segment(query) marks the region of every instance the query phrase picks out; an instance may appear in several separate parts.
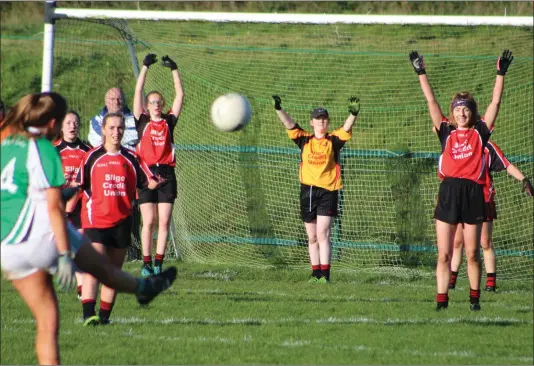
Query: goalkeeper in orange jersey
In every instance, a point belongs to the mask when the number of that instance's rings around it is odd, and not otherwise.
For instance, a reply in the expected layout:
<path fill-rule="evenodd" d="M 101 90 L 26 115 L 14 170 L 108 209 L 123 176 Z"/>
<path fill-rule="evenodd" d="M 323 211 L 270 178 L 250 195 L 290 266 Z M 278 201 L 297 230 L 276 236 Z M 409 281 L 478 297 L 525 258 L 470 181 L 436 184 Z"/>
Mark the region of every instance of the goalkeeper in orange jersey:
<path fill-rule="evenodd" d="M 484 152 L 484 157 L 486 165 L 484 190 L 485 202 L 485 215 L 482 227 L 480 244 L 483 250 L 484 263 L 487 275 L 485 290 L 491 292 L 496 292 L 496 257 L 492 237 L 493 222 L 497 217 L 495 201 L 495 190 L 493 182 L 492 172 L 497 172 L 505 170 L 513 177 L 523 183 L 523 189 L 528 196 L 534 196 L 534 188 L 531 183 L 518 168 L 509 162 L 499 147 L 493 142 L 489 141 Z M 463 235 L 463 227 L 458 224 L 454 240 L 454 247 L 451 262 L 451 278 L 449 284 L 449 289 L 454 289 L 456 286 L 457 275 L 462 261 L 462 253 L 464 244 Z"/>
<path fill-rule="evenodd" d="M 306 131 L 293 121 L 286 111 L 282 109 L 280 96 L 273 96 L 275 110 L 280 120 L 286 128 L 288 136 L 299 146 L 301 153 L 301 159 L 299 176 L 301 185 L 300 202 L 301 219 L 304 223 L 308 238 L 308 246 L 312 272 L 309 282 L 318 283 L 330 283 L 331 243 L 330 236 L 333 219 L 338 215 L 338 194 L 342 186 L 342 182 L 340 162 L 340 151 L 346 142 L 352 138 L 352 128 L 357 118 L 360 108 L 359 97 L 350 97 L 348 106 L 349 114 L 342 127 L 330 133 L 328 131 L 330 119 L 328 111 L 323 108 L 315 108 L 311 114 L 310 124 L 313 130 L 312 134 Z"/>

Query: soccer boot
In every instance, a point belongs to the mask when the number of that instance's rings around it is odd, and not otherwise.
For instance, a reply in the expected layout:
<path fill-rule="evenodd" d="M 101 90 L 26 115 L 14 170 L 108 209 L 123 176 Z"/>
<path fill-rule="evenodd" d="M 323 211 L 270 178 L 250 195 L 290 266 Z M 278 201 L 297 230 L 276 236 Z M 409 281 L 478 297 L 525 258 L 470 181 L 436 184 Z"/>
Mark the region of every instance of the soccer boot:
<path fill-rule="evenodd" d="M 154 298 L 162 292 L 169 288 L 175 280 L 177 275 L 177 271 L 176 267 L 171 267 L 157 275 L 150 276 L 144 279 L 140 279 L 140 281 L 143 281 L 141 288 L 136 295 L 137 301 L 142 305 L 146 305 L 151 302 Z"/>
<path fill-rule="evenodd" d="M 86 319 L 84 319 L 84 323 L 83 325 L 84 327 L 91 326 L 96 326 L 101 324 L 101 320 L 99 316 L 97 314 Z"/>
<path fill-rule="evenodd" d="M 449 284 L 448 288 L 451 289 L 455 289 L 456 285 L 456 283 L 451 283 L 453 282 L 449 283 Z"/>
<path fill-rule="evenodd" d="M 162 267 L 161 265 L 157 265 L 153 267 L 153 273 L 154 275 L 158 275 L 162 273 L 163 269 L 162 271 Z"/>
<path fill-rule="evenodd" d="M 317 282 L 317 283 L 322 284 L 329 284 L 330 282 L 330 280 L 325 277 L 320 277 Z"/>
<path fill-rule="evenodd" d="M 438 311 L 447 310 L 448 308 L 448 303 L 440 303 L 438 302 L 436 307 L 436 311 Z"/>
<path fill-rule="evenodd" d="M 141 276 L 144 278 L 146 278 L 154 274 L 154 272 L 151 264 L 143 264 L 141 272 Z"/>
<path fill-rule="evenodd" d="M 320 279 L 314 276 L 311 276 L 308 281 L 308 283 L 317 283 L 319 280 Z"/>
<path fill-rule="evenodd" d="M 496 292 L 496 286 L 486 286 L 485 289 L 485 291 L 490 292 Z"/>
<path fill-rule="evenodd" d="M 481 309 L 480 303 L 476 302 L 478 303 L 471 303 L 470 306 L 470 310 L 473 311 L 480 311 Z"/>

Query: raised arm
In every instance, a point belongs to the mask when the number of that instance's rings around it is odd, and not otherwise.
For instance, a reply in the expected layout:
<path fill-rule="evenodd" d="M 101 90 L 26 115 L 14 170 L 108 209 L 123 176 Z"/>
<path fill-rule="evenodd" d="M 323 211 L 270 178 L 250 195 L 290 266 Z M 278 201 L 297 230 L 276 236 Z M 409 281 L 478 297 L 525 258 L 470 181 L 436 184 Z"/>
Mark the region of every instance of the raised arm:
<path fill-rule="evenodd" d="M 502 97 L 504 86 L 504 77 L 513 59 L 512 52 L 508 50 L 504 50 L 502 54 L 497 60 L 497 74 L 493 91 L 492 100 L 486 111 L 485 116 L 485 122 L 490 130 L 491 130 L 496 119 L 498 114 Z"/>
<path fill-rule="evenodd" d="M 175 62 L 167 56 L 162 56 L 162 65 L 171 69 L 175 91 L 175 99 L 174 99 L 171 111 L 177 118 L 180 115 L 183 103 L 184 95 L 183 88 L 179 71 L 176 62 Z"/>
<path fill-rule="evenodd" d="M 280 120 L 284 125 L 287 129 L 291 129 L 295 128 L 296 124 L 292 119 L 287 113 L 287 112 L 282 109 L 281 103 L 281 99 L 278 95 L 273 95 L 274 108 Z"/>
<path fill-rule="evenodd" d="M 346 120 L 343 126 L 343 127 L 346 132 L 350 132 L 356 120 L 360 110 L 360 100 L 359 98 L 355 96 L 351 96 L 348 100 L 349 103 L 348 106 L 349 115 Z"/>
<path fill-rule="evenodd" d="M 418 76 L 421 87 L 422 90 L 426 99 L 431 119 L 435 128 L 439 131 L 441 124 L 443 114 L 438 103 L 435 98 L 432 88 L 428 80 L 426 73 L 423 56 L 419 55 L 417 51 L 412 51 L 409 55 L 410 60 L 413 67 Z"/>
<path fill-rule="evenodd" d="M 140 117 L 144 108 L 143 95 L 143 90 L 145 81 L 149 66 L 157 62 L 157 56 L 154 54 L 149 54 L 144 57 L 143 64 L 138 77 L 134 94 L 133 109 L 133 113 L 136 120 L 138 120 Z"/>

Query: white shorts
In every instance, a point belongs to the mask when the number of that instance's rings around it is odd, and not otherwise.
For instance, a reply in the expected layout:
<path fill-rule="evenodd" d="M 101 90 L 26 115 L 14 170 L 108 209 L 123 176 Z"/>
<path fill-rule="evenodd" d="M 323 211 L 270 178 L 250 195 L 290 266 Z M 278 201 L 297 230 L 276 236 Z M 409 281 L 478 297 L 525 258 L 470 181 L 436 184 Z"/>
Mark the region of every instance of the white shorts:
<path fill-rule="evenodd" d="M 54 275 L 57 270 L 57 261 L 59 256 L 54 235 L 51 230 L 50 226 L 36 225 L 32 230 L 27 241 L 19 244 L 2 246 L 0 254 L 1 268 L 7 280 L 12 280 L 21 279 L 33 274 L 40 270 L 44 270 Z M 71 223 L 67 223 L 67 232 L 69 244 L 72 252 L 75 253 L 86 240 Z"/>

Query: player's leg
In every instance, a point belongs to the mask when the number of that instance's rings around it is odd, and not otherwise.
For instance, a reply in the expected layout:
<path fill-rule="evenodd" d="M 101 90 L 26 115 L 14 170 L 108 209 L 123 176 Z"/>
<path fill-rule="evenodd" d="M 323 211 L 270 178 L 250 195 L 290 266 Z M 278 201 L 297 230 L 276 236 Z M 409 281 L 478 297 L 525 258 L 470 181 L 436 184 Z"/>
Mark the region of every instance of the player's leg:
<path fill-rule="evenodd" d="M 51 275 L 49 273 L 39 270 L 28 276 L 20 279 L 13 280 L 12 284 L 30 309 L 36 322 L 36 334 L 35 345 L 38 364 L 45 365 L 55 365 L 60 363 L 58 338 L 59 328 L 59 319 L 57 299 L 55 294 Z"/>
<path fill-rule="evenodd" d="M 320 278 L 321 274 L 320 265 L 320 256 L 319 247 L 317 239 L 317 212 L 316 214 L 317 206 L 316 201 L 314 198 L 314 194 L 313 187 L 301 184 L 300 201 L 300 208 L 301 218 L 304 223 L 308 239 L 308 249 L 311 267 L 312 267 L 312 274 L 308 282 L 317 282 Z"/>
<path fill-rule="evenodd" d="M 146 193 L 144 189 L 140 194 L 140 208 L 142 219 L 142 226 L 141 235 L 143 259 L 142 276 L 146 277 L 153 274 L 152 259 L 153 238 L 154 232 L 154 227 L 157 211 L 157 204 L 153 202 L 144 202 L 143 199 L 150 193 Z"/>
<path fill-rule="evenodd" d="M 463 257 L 463 224 L 458 224 L 455 234 L 453 252 L 451 262 L 451 277 L 449 283 L 449 289 L 454 289 L 456 285 L 457 277 L 461 264 Z"/>
<path fill-rule="evenodd" d="M 453 243 L 457 225 L 449 223 L 436 219 L 436 230 L 438 254 L 436 269 L 437 291 L 437 296 L 436 298 L 438 310 L 448 307 L 448 289 L 451 273 L 451 261 L 453 249 Z"/>
<path fill-rule="evenodd" d="M 100 308 L 98 316 L 102 324 L 108 324 L 109 320 L 113 307 L 115 303 L 116 295 L 116 291 L 112 288 L 102 284 L 100 296 Z M 122 268 L 125 258 L 127 250 L 126 248 L 116 248 L 106 247 L 106 253 L 109 259 L 110 263 L 114 265 L 118 268 Z"/>
<path fill-rule="evenodd" d="M 333 218 L 332 216 L 317 215 L 317 241 L 319 246 L 321 269 L 321 277 L 320 281 L 323 283 L 327 283 L 330 282 L 331 250 L 331 246 L 330 235 Z"/>
<path fill-rule="evenodd" d="M 489 222 L 485 222 L 482 224 L 481 241 L 481 246 L 483 250 L 483 254 L 485 267 L 487 275 L 485 289 L 487 291 L 496 291 L 496 257 L 492 239 L 492 234 L 493 222 L 491 221 Z"/>
<path fill-rule="evenodd" d="M 481 262 L 480 255 L 480 249 L 479 249 L 482 224 L 464 224 L 464 244 L 467 263 L 467 270 L 470 287 L 470 301 L 472 310 L 480 310 L 479 300 L 480 296 Z"/>
<path fill-rule="evenodd" d="M 156 254 L 154 264 L 154 274 L 158 274 L 162 272 L 162 268 L 169 232 L 170 221 L 172 218 L 173 203 L 157 203 L 158 217 L 158 235 L 156 249 Z"/>
<path fill-rule="evenodd" d="M 83 275 L 82 300 L 82 314 L 84 325 L 96 325 L 99 323 L 99 319 L 96 315 L 96 305 L 99 283 L 99 282 L 90 272 L 85 272 Z M 104 240 L 100 236 L 99 237 L 98 242 L 93 242 L 87 245 L 91 245 L 94 250 L 101 255 L 105 255 L 105 246 L 100 242 Z M 92 239 L 96 236 L 92 232 L 98 232 L 98 236 L 102 230 L 96 229 L 88 229 L 87 233 Z"/>
<path fill-rule="evenodd" d="M 320 255 L 319 248 L 316 231 L 317 224 L 316 220 L 309 222 L 304 222 L 305 227 L 308 239 L 308 249 L 311 267 L 312 267 L 312 273 L 309 282 L 316 282 L 321 277 L 320 260 Z"/>

